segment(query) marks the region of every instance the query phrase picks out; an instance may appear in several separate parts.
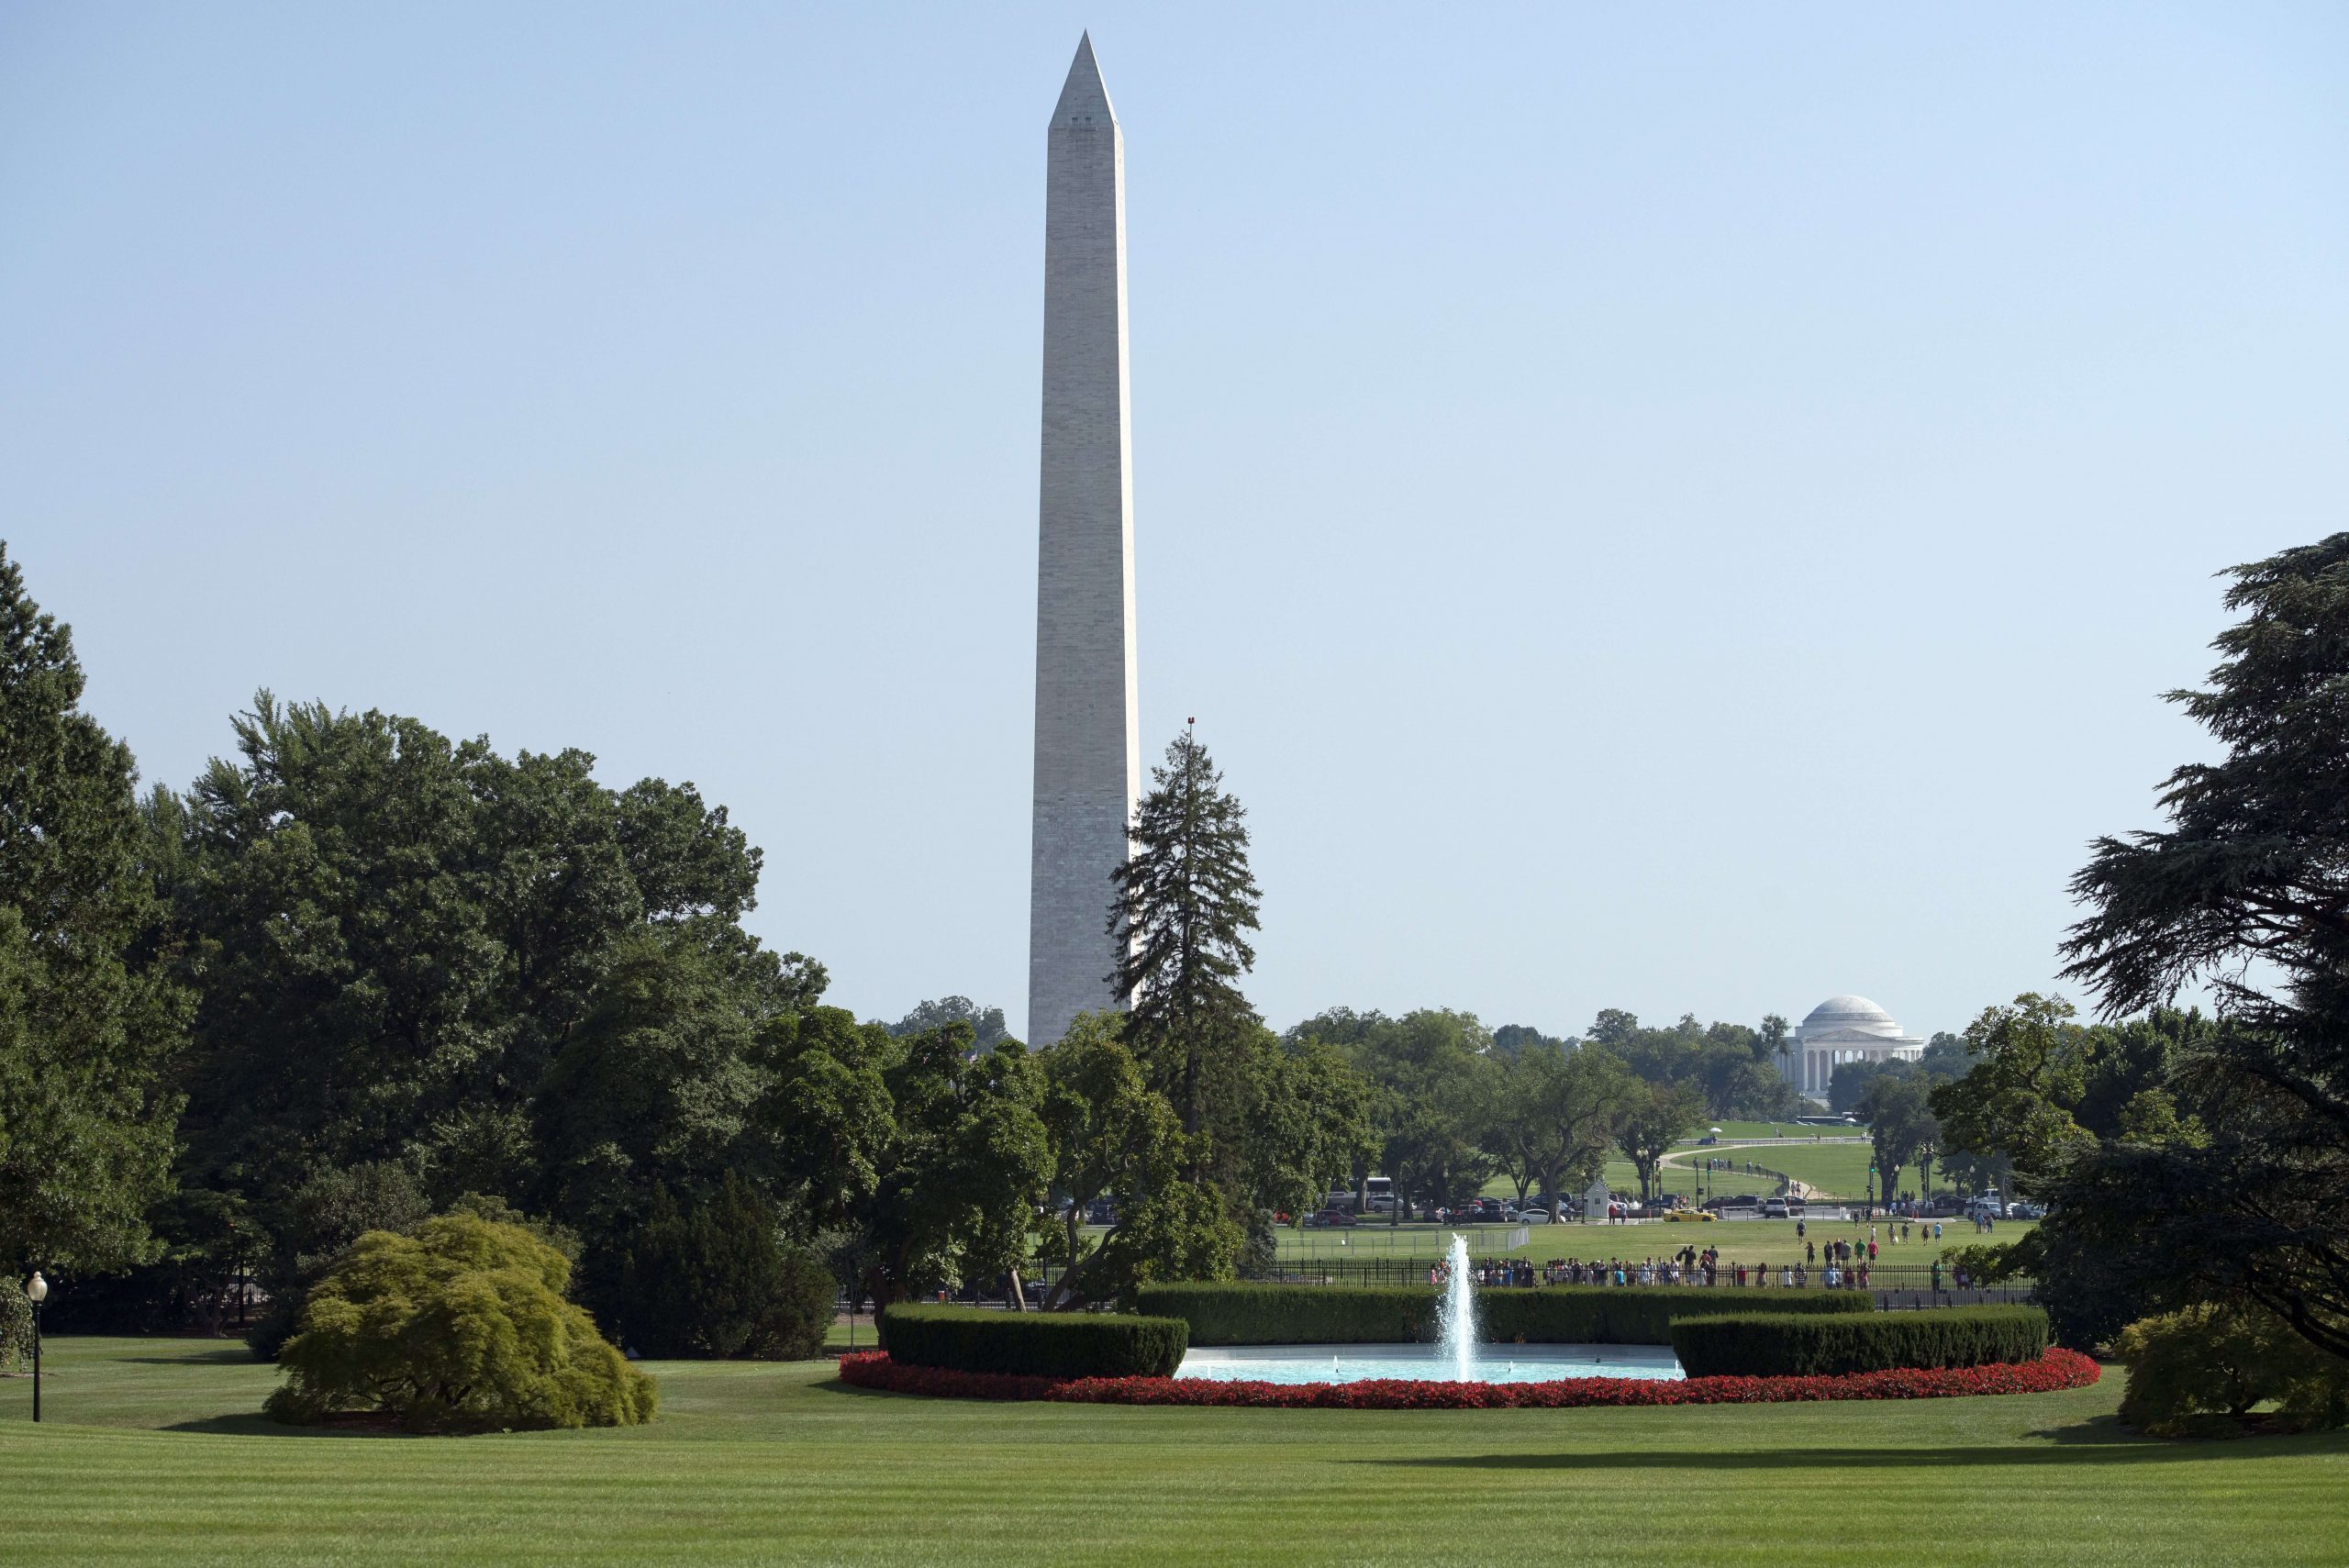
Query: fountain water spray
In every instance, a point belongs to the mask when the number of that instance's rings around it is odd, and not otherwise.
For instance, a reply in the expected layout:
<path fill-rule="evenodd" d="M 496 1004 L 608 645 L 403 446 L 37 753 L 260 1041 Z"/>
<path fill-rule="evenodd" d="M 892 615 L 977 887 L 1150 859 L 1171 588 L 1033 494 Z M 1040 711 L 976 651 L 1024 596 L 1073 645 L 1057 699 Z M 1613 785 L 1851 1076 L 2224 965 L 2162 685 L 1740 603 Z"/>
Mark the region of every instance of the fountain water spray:
<path fill-rule="evenodd" d="M 1438 1309 L 1438 1363 L 1449 1367 L 1452 1379 L 1464 1382 L 1476 1380 L 1477 1334 L 1466 1241 L 1464 1236 L 1454 1232 L 1450 1251 L 1446 1287 Z"/>

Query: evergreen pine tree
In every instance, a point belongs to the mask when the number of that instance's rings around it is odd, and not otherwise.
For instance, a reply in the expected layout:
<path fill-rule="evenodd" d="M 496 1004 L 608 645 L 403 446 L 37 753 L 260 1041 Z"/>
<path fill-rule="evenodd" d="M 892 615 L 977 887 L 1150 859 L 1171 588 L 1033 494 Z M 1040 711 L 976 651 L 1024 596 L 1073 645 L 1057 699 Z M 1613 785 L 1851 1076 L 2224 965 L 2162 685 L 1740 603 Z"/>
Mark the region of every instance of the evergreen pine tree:
<path fill-rule="evenodd" d="M 1255 956 L 1244 934 L 1258 929 L 1259 891 L 1249 867 L 1244 807 L 1227 793 L 1206 749 L 1187 728 L 1168 747 L 1166 766 L 1153 769 L 1154 786 L 1138 806 L 1130 831 L 1131 853 L 1112 877 L 1116 891 L 1108 924 L 1117 965 L 1108 979 L 1130 1007 L 1126 1036 L 1156 1088 L 1168 1096 L 1188 1134 L 1216 1130 L 1217 1122 L 1246 1100 L 1248 1045 L 1261 1023 L 1237 986 Z"/>
<path fill-rule="evenodd" d="M 106 1271 L 140 1261 L 152 1244 L 144 1217 L 151 1202 L 167 1190 L 176 1104 L 161 1082 L 162 1066 L 184 1033 L 185 996 L 163 978 L 154 951 L 159 917 L 129 751 L 78 708 L 84 681 L 66 628 L 40 611 L 26 592 L 22 573 L 0 548 L 0 1265 Z"/>

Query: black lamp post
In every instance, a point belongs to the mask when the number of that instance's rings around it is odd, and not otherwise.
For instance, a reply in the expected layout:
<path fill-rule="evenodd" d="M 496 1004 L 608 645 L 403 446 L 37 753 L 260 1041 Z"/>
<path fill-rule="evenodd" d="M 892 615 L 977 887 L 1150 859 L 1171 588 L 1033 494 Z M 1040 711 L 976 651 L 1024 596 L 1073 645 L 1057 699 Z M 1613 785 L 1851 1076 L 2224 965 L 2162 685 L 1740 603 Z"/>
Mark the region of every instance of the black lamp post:
<path fill-rule="evenodd" d="M 31 1305 L 33 1322 L 33 1350 L 34 1370 L 32 1419 L 38 1423 L 41 1418 L 41 1361 L 42 1346 L 40 1328 L 41 1307 L 49 1292 L 49 1285 L 42 1274 L 37 1270 L 27 1285 L 26 1292 Z"/>

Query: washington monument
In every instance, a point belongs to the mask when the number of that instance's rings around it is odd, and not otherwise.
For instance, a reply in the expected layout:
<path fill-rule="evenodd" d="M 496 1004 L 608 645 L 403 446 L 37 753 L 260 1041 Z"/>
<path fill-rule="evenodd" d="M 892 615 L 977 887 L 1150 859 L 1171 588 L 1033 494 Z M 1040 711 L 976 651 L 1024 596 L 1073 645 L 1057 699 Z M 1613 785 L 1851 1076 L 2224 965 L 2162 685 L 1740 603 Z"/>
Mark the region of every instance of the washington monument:
<path fill-rule="evenodd" d="M 1119 1005 L 1107 978 L 1114 959 L 1107 929 L 1113 869 L 1124 861 L 1140 773 L 1130 474 L 1122 138 L 1087 37 L 1082 39 L 1051 120 L 1048 143 L 1037 662 L 1028 1036 L 1036 1047 L 1057 1042 L 1076 1014 Z"/>

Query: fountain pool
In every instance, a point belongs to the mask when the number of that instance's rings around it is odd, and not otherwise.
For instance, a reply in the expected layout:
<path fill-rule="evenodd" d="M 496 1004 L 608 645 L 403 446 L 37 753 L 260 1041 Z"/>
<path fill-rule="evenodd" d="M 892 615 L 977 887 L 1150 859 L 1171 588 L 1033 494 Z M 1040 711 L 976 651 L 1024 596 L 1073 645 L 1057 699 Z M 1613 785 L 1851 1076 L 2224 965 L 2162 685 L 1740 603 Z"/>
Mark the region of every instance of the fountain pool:
<path fill-rule="evenodd" d="M 1531 1383 L 1592 1376 L 1676 1381 L 1684 1375 L 1670 1347 L 1576 1344 L 1483 1345 L 1464 1377 L 1444 1346 L 1426 1344 L 1218 1346 L 1188 1351 L 1175 1376 L 1289 1385 L 1349 1383 L 1382 1379 L 1505 1383 Z"/>
<path fill-rule="evenodd" d="M 1338 1384 L 1386 1379 L 1489 1383 L 1537 1383 L 1593 1376 L 1679 1381 L 1684 1374 L 1669 1347 L 1581 1344 L 1486 1345 L 1477 1341 L 1475 1310 L 1465 1239 L 1455 1233 L 1451 1245 L 1445 1290 L 1438 1309 L 1438 1343 L 1227 1346 L 1189 1351 L 1175 1374 L 1179 1377 L 1295 1385 Z"/>

